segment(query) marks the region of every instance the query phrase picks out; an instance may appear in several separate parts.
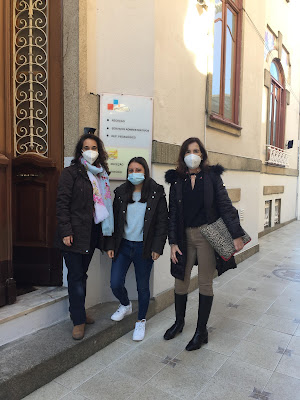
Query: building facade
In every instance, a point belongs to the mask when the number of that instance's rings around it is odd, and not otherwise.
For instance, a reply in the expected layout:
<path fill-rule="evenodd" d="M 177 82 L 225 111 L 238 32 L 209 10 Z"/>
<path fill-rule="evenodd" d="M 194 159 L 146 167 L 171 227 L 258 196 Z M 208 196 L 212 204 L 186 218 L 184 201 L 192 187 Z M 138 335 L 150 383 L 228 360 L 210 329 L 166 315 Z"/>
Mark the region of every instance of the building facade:
<path fill-rule="evenodd" d="M 168 190 L 163 173 L 175 165 L 180 145 L 189 136 L 198 136 L 206 146 L 211 164 L 221 163 L 226 169 L 223 179 L 232 200 L 239 212 L 242 225 L 252 238 L 239 257 L 243 260 L 259 250 L 258 237 L 297 218 L 298 188 L 298 148 L 300 79 L 300 51 L 297 42 L 300 27 L 296 20 L 300 7 L 296 0 L 207 0 L 201 4 L 195 0 L 116 0 L 112 2 L 101 0 L 1 1 L 1 18 L 12 21 L 12 25 L 6 24 L 1 54 L 11 54 L 3 67 L 1 90 L 1 103 L 0 160 L 0 193 L 3 225 L 1 247 L 2 282 L 2 305 L 8 302 L 9 281 L 13 289 L 14 281 L 51 285 L 66 283 L 62 262 L 51 243 L 54 230 L 55 186 L 61 169 L 70 162 L 77 141 L 85 126 L 99 128 L 99 95 L 103 93 L 126 94 L 153 98 L 152 176 Z M 110 263 L 107 256 L 97 253 L 92 260 L 88 290 L 88 306 L 114 299 L 109 287 Z M 156 263 L 152 276 L 152 295 L 157 298 L 171 298 L 173 279 L 170 275 L 169 246 L 165 245 L 165 252 Z M 127 279 L 131 298 L 136 298 L 134 277 L 131 269 Z M 112 190 L 122 182 L 112 181 Z M 27 32 L 21 40 L 22 31 Z"/>

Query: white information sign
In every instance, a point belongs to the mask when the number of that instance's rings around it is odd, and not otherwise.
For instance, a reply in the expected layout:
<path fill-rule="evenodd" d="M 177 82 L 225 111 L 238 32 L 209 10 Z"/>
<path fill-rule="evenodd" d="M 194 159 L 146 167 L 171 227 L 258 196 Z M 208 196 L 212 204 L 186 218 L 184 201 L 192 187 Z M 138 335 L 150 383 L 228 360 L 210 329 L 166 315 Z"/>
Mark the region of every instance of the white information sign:
<path fill-rule="evenodd" d="M 152 138 L 153 104 L 153 98 L 140 96 L 113 94 L 109 94 L 105 93 L 100 95 L 100 136 L 104 144 L 109 156 L 108 164 L 111 172 L 110 179 L 116 179 L 121 180 L 126 179 L 127 166 L 130 159 L 136 156 L 141 156 L 145 158 L 150 166 L 151 160 Z"/>

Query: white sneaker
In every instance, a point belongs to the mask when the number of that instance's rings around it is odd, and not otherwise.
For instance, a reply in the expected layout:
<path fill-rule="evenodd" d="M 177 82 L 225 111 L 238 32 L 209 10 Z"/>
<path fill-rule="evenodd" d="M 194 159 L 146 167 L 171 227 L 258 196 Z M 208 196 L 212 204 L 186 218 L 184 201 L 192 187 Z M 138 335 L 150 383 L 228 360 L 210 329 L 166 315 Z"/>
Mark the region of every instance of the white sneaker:
<path fill-rule="evenodd" d="M 135 329 L 133 333 L 133 340 L 136 341 L 141 341 L 143 340 L 145 336 L 145 332 L 146 320 L 144 319 L 135 323 Z"/>
<path fill-rule="evenodd" d="M 119 306 L 117 310 L 111 317 L 112 320 L 115 321 L 121 321 L 126 315 L 130 315 L 132 312 L 132 304 L 130 301 L 129 305 L 125 306 L 121 304 Z"/>

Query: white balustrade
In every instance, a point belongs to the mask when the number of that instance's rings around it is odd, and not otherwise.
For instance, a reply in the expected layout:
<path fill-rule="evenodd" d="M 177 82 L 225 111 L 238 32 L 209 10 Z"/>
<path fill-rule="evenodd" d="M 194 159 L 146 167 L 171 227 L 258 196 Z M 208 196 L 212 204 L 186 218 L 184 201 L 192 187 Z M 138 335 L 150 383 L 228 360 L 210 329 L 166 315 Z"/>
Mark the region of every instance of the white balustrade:
<path fill-rule="evenodd" d="M 271 145 L 267 145 L 267 158 L 266 163 L 273 165 L 279 165 L 284 167 L 288 167 L 289 165 L 289 156 L 288 152 L 280 148 Z"/>

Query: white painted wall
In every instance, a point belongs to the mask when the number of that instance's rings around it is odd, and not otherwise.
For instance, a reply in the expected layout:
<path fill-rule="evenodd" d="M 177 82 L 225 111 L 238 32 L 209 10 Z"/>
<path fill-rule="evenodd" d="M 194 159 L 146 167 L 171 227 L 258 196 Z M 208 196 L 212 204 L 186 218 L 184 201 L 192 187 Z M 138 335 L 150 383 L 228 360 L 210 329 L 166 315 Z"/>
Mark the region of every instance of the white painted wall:
<path fill-rule="evenodd" d="M 87 86 L 88 91 L 99 94 L 105 92 L 149 96 L 153 96 L 154 84 L 154 6 L 153 1 L 143 0 L 87 0 L 87 16 L 88 68 L 87 73 L 88 77 Z"/>
<path fill-rule="evenodd" d="M 261 191 L 259 195 L 260 199 L 259 210 L 259 217 L 258 232 L 262 232 L 264 229 L 264 211 L 265 201 L 272 200 L 271 222 L 271 226 L 274 226 L 275 204 L 275 199 L 281 199 L 281 215 L 280 222 L 284 222 L 289 221 L 296 218 L 297 177 L 287 176 L 274 175 L 262 174 L 261 177 Z M 263 195 L 263 186 L 284 186 L 284 193 L 279 194 L 267 195 Z"/>

